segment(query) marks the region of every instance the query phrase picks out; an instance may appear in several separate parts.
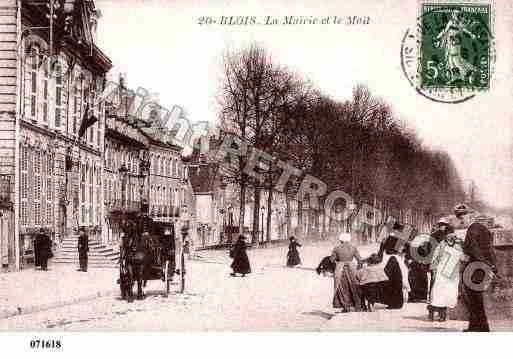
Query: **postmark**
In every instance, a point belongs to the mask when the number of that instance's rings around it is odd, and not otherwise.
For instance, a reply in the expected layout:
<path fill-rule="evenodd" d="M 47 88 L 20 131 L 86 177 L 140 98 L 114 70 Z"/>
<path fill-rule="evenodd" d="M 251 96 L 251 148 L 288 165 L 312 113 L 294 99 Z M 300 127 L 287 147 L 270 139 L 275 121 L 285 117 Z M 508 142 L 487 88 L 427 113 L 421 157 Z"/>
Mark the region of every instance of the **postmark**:
<path fill-rule="evenodd" d="M 459 3 L 452 1 L 420 2 L 416 26 L 407 30 L 403 38 L 401 46 L 401 63 L 403 71 L 408 80 L 418 93 L 434 101 L 446 103 L 458 103 L 469 100 L 479 94 L 490 90 L 495 61 L 495 48 L 493 18 L 493 10 L 491 4 L 483 2 Z"/>

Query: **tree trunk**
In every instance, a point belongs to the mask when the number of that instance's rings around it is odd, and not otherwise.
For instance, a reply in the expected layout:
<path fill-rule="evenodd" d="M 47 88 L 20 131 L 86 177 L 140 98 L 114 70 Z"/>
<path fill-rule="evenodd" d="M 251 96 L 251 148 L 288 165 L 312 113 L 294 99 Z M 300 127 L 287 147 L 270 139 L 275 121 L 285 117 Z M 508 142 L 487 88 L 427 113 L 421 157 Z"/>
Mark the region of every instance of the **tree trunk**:
<path fill-rule="evenodd" d="M 253 218 L 252 239 L 252 243 L 254 244 L 258 243 L 258 239 L 260 224 L 259 226 L 260 218 L 260 205 L 261 189 L 257 186 L 255 186 L 254 193 L 254 203 Z"/>
<path fill-rule="evenodd" d="M 240 187 L 240 201 L 239 222 L 239 234 L 242 235 L 244 234 L 245 213 L 246 195 L 245 197 L 246 188 L 246 184 L 245 182 L 241 182 Z"/>
<path fill-rule="evenodd" d="M 286 216 L 286 237 L 289 238 L 290 238 L 291 234 L 291 210 L 290 197 L 288 193 L 288 191 L 285 191 L 286 211 L 285 218 Z"/>
<path fill-rule="evenodd" d="M 297 203 L 297 211 L 298 215 L 297 222 L 297 231 L 296 235 L 300 237 L 302 237 L 303 233 L 303 202 L 298 200 Z"/>
<path fill-rule="evenodd" d="M 321 237 L 322 239 L 326 239 L 327 238 L 326 233 L 326 212 L 324 207 L 325 203 L 324 204 L 325 200 L 324 197 L 321 202 L 323 203 L 321 204 L 320 205 L 320 209 L 321 213 L 320 213 L 322 220 L 322 228 Z"/>
<path fill-rule="evenodd" d="M 266 236 L 266 242 L 270 242 L 271 238 L 271 230 L 272 210 L 272 204 L 273 192 L 272 188 L 269 188 L 268 192 L 267 205 L 267 211 Z"/>

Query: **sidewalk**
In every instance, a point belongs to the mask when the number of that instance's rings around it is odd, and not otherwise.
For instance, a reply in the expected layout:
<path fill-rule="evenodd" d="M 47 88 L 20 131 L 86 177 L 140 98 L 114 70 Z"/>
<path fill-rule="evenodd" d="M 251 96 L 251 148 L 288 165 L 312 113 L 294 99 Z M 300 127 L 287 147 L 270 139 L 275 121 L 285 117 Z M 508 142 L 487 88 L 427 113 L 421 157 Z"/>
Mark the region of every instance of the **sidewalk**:
<path fill-rule="evenodd" d="M 86 273 L 77 271 L 75 265 L 50 265 L 48 271 L 28 269 L 17 272 L 0 273 L 0 319 L 18 315 L 26 314 L 84 301 L 103 296 L 119 294 L 119 288 L 116 282 L 118 275 L 118 268 L 90 268 Z"/>
<path fill-rule="evenodd" d="M 16 272 L 0 273 L 0 319 L 37 312 L 107 296 L 119 296 L 119 287 L 116 282 L 119 273 L 117 268 L 90 268 L 86 273 L 76 271 L 76 265 L 58 264 L 49 264 L 49 271 L 42 271 L 31 268 Z M 286 255 L 288 249 L 286 245 L 278 247 L 266 248 L 256 248 L 248 251 L 252 267 L 255 272 L 263 268 L 280 268 L 285 267 Z M 328 241 L 320 243 L 306 243 L 300 250 L 303 264 L 294 269 L 313 271 L 324 256 L 329 255 L 336 241 Z M 231 261 L 226 250 L 198 251 L 199 256 L 191 261 L 187 260 L 187 264 L 200 268 L 211 264 L 225 266 L 228 272 Z M 366 256 L 375 249 L 375 245 L 359 247 L 362 256 Z M 160 289 L 160 283 L 156 286 Z"/>

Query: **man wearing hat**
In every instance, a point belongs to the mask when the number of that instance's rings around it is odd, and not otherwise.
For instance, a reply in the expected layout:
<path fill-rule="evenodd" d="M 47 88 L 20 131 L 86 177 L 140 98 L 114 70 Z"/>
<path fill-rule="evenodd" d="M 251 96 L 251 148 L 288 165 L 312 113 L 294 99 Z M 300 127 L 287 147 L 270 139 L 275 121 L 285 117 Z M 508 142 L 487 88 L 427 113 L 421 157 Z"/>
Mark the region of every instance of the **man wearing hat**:
<path fill-rule="evenodd" d="M 37 254 L 39 258 L 38 264 L 42 265 L 41 266 L 41 270 L 48 271 L 48 260 L 50 256 L 51 250 L 51 242 L 50 238 L 46 233 L 44 228 L 40 228 L 39 233 L 36 237 L 35 241 L 37 245 Z"/>
<path fill-rule="evenodd" d="M 79 271 L 87 272 L 88 260 L 88 253 L 89 249 L 88 242 L 88 237 L 85 231 L 84 227 L 81 227 L 79 232 L 78 245 L 79 261 L 80 267 Z"/>
<path fill-rule="evenodd" d="M 491 275 L 497 273 L 496 266 L 496 260 L 493 248 L 492 235 L 488 228 L 482 224 L 471 220 L 472 210 L 464 204 L 460 204 L 455 207 L 454 212 L 457 219 L 462 223 L 471 223 L 467 230 L 463 244 L 463 251 L 466 258 L 466 263 L 462 266 L 463 274 L 462 278 L 464 295 L 463 297 L 465 305 L 469 314 L 469 323 L 467 331 L 490 331 L 483 300 L 483 288 L 479 288 L 479 285 L 483 285 Z"/>

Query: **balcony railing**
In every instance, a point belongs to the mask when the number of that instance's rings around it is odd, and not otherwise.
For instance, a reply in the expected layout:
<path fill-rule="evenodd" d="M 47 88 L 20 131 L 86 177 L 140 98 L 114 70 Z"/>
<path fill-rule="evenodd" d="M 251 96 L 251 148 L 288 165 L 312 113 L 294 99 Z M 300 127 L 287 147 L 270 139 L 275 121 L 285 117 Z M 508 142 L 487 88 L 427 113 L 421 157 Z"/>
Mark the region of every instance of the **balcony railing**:
<path fill-rule="evenodd" d="M 150 216 L 152 217 L 175 218 L 179 218 L 181 214 L 180 209 L 180 207 L 174 206 L 152 205 L 150 207 Z"/>
<path fill-rule="evenodd" d="M 113 211 L 128 212 L 135 211 L 139 211 L 141 208 L 141 202 L 137 201 L 122 201 L 121 199 L 117 199 L 108 203 L 107 206 L 109 212 Z"/>

